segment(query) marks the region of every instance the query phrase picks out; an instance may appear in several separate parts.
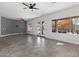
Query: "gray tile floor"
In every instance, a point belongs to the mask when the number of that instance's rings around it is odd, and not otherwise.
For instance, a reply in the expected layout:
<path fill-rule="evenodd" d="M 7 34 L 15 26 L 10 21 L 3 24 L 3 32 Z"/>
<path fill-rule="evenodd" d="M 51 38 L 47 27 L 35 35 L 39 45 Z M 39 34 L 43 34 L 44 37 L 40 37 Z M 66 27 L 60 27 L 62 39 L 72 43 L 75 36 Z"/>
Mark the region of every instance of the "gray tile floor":
<path fill-rule="evenodd" d="M 63 44 L 65 45 L 56 45 L 57 42 L 61 42 L 60 41 L 47 39 L 40 37 L 29 35 L 14 35 L 16 36 L 11 36 L 0 38 L 0 57 L 74 57 L 79 56 L 79 46 L 77 45 L 66 43 Z"/>

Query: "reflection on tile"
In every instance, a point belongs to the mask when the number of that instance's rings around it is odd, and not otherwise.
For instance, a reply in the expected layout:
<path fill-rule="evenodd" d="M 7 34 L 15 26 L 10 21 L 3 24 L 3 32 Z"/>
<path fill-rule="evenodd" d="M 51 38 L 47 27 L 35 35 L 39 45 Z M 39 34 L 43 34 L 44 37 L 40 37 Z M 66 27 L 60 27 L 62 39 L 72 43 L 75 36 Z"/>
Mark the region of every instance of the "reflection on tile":
<path fill-rule="evenodd" d="M 28 37 L 27 41 L 28 39 L 28 43 L 32 43 L 32 40 L 34 40 L 30 37 Z"/>
<path fill-rule="evenodd" d="M 45 39 L 41 37 L 37 37 L 37 41 L 36 39 L 37 45 L 36 43 L 37 47 L 45 47 Z"/>

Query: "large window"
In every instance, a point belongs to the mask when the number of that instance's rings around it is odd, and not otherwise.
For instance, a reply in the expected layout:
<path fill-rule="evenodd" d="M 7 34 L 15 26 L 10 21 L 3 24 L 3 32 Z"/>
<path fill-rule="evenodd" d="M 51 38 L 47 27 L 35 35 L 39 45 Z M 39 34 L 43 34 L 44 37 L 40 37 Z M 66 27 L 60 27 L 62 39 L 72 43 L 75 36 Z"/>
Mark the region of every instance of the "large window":
<path fill-rule="evenodd" d="M 60 33 L 64 33 L 71 32 L 71 19 L 69 18 L 70 19 L 66 18 L 68 19 L 62 19 L 57 21 L 57 31 Z"/>
<path fill-rule="evenodd" d="M 78 17 L 74 17 L 72 18 L 71 16 L 70 18 L 66 18 L 55 20 L 52 21 L 52 32 L 65 33 L 70 33 L 79 34 L 79 18 Z"/>
<path fill-rule="evenodd" d="M 79 18 L 74 18 L 72 19 L 73 23 L 73 33 L 79 34 Z"/>

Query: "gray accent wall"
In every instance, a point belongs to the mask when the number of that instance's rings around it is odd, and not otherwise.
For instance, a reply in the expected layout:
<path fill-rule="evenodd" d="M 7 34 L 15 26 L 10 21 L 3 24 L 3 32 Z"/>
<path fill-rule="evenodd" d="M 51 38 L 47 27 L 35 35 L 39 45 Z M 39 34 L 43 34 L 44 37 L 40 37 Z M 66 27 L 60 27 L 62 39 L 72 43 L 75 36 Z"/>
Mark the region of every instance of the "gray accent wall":
<path fill-rule="evenodd" d="M 1 17 L 1 35 L 3 35 L 15 33 L 25 33 L 26 30 L 25 27 L 26 22 L 22 20 L 16 20 L 10 19 L 3 17 Z"/>

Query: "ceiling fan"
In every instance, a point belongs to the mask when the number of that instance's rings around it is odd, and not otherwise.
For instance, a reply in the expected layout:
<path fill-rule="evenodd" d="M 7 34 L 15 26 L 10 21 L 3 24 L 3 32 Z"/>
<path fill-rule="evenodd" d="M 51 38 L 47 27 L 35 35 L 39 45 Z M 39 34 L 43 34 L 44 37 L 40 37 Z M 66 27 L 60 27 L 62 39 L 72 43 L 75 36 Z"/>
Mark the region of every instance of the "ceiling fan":
<path fill-rule="evenodd" d="M 33 11 L 33 9 L 38 10 L 40 9 L 35 7 L 36 5 L 36 3 L 31 4 L 21 3 L 25 6 L 28 6 L 23 9 L 27 9 L 27 7 Z"/>

